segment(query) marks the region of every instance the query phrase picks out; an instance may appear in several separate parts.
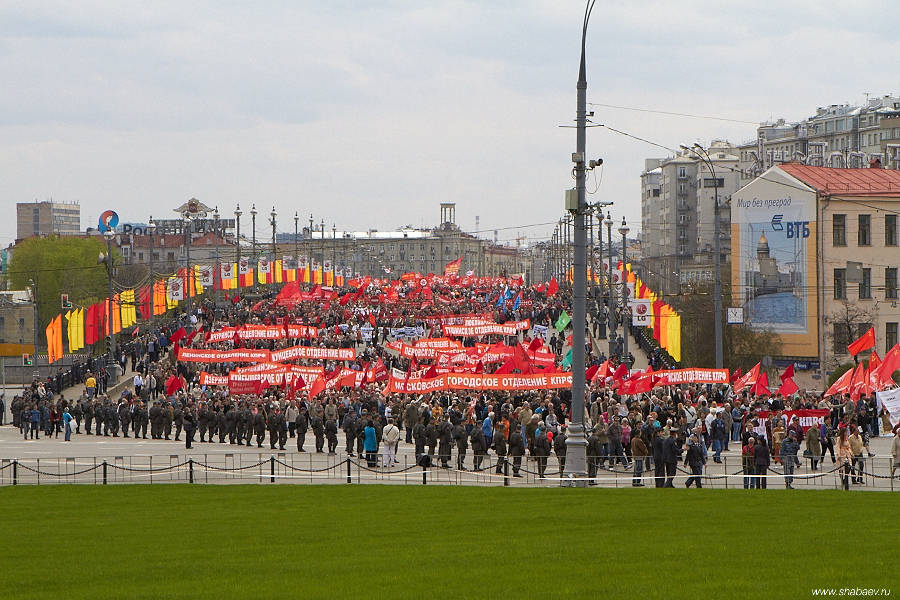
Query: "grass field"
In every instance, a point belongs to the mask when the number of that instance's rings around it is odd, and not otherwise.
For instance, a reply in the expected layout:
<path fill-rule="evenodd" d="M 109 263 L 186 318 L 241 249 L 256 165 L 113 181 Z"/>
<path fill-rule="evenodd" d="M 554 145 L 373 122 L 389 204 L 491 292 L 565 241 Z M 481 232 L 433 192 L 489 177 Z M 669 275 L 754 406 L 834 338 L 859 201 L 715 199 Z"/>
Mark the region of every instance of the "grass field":
<path fill-rule="evenodd" d="M 190 486 L 186 485 L 62 486 L 0 488 L 3 542 L 0 598 L 431 598 L 545 598 L 549 597 L 636 598 L 809 598 L 813 587 L 889 587 L 900 583 L 896 568 L 897 529 L 892 524 L 899 500 L 894 494 L 827 491 L 623 490 L 512 489 L 463 487 L 339 486 Z"/>

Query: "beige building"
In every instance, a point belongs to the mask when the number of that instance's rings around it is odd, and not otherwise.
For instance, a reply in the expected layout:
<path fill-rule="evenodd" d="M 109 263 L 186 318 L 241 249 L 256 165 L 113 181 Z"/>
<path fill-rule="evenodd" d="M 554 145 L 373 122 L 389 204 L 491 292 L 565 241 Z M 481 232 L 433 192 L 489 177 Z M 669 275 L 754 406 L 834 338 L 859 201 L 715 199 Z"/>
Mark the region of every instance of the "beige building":
<path fill-rule="evenodd" d="M 731 195 L 740 185 L 739 157 L 735 148 L 727 142 L 716 139 L 707 150 L 711 167 L 694 152 L 685 150 L 676 156 L 664 159 L 647 159 L 641 178 L 642 199 L 641 262 L 644 278 L 650 286 L 664 293 L 679 294 L 684 285 L 704 280 L 705 274 L 712 274 L 715 223 L 714 214 L 716 191 L 719 197 L 721 234 L 720 250 L 726 261 L 728 256 L 729 204 Z"/>
<path fill-rule="evenodd" d="M 0 356 L 20 356 L 21 354 L 34 352 L 34 306 L 30 291 L 0 291 Z"/>
<path fill-rule="evenodd" d="M 900 171 L 877 168 L 857 169 L 819 167 L 795 163 L 774 166 L 734 194 L 732 208 L 732 287 L 735 292 L 735 305 L 743 308 L 744 322 L 754 328 L 771 330 L 780 336 L 783 346 L 782 361 L 793 361 L 822 375 L 841 363 L 852 360 L 847 351 L 848 344 L 874 325 L 880 356 L 897 343 L 900 312 L 898 305 L 898 268 L 900 264 L 898 217 L 900 210 Z"/>
<path fill-rule="evenodd" d="M 17 240 L 22 240 L 34 236 L 61 235 L 77 235 L 81 232 L 80 215 L 80 206 L 77 202 L 71 203 L 64 203 L 49 201 L 37 202 L 17 203 Z"/>

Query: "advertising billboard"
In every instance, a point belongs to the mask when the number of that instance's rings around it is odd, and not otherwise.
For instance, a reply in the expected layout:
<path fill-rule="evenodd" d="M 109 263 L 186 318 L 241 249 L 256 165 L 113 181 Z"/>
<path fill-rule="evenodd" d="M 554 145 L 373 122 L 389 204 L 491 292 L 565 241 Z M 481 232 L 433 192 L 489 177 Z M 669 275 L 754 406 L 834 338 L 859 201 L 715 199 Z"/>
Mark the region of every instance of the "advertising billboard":
<path fill-rule="evenodd" d="M 817 357 L 817 347 L 816 194 L 809 187 L 777 168 L 773 168 L 735 193 L 731 202 L 732 256 L 732 297 L 734 305 L 743 308 L 745 326 L 758 330 L 771 330 L 781 337 L 784 355 Z"/>

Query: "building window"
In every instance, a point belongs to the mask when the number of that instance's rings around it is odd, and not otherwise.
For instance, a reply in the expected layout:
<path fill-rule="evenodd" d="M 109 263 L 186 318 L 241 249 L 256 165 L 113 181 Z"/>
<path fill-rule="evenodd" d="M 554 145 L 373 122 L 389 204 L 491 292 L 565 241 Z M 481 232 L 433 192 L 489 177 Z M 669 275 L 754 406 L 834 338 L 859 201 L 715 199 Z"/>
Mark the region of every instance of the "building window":
<path fill-rule="evenodd" d="M 897 216 L 892 214 L 890 215 L 885 215 L 885 246 L 898 246 L 897 229 Z"/>
<path fill-rule="evenodd" d="M 846 215 L 842 214 L 835 214 L 833 217 L 833 246 L 846 246 Z"/>
<path fill-rule="evenodd" d="M 885 325 L 885 340 L 886 344 L 885 349 L 885 353 L 892 348 L 898 343 L 898 322 L 887 322 Z"/>
<path fill-rule="evenodd" d="M 703 178 L 703 187 L 709 188 L 713 188 L 717 187 L 721 188 L 724 187 L 724 178 Z"/>
<path fill-rule="evenodd" d="M 834 350 L 835 354 L 843 355 L 847 354 L 847 347 L 852 340 L 847 323 L 833 323 L 833 334 Z"/>
<path fill-rule="evenodd" d="M 898 269 L 895 267 L 890 267 L 885 269 L 885 299 L 898 299 L 897 284 Z"/>
<path fill-rule="evenodd" d="M 859 284 L 859 299 L 871 299 L 871 268 L 862 268 L 862 280 Z"/>
<path fill-rule="evenodd" d="M 846 268 L 836 268 L 834 271 L 834 299 L 839 300 L 846 299 Z"/>
<path fill-rule="evenodd" d="M 867 246 L 871 245 L 871 216 L 867 214 L 862 214 L 858 216 L 858 246 Z"/>

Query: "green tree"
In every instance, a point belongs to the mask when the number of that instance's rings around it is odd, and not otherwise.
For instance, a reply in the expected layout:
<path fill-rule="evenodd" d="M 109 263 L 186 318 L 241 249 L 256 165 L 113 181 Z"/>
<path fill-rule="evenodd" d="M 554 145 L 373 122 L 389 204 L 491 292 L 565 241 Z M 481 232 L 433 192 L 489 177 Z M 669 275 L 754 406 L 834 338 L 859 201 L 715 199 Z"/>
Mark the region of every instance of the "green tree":
<path fill-rule="evenodd" d="M 107 297 L 107 277 L 105 265 L 98 263 L 98 256 L 106 251 L 106 245 L 102 239 L 52 236 L 44 238 L 36 237 L 27 239 L 18 244 L 14 250 L 8 273 L 12 289 L 24 289 L 33 285 L 36 287 L 38 310 L 38 340 L 41 345 L 46 343 L 44 329 L 53 318 L 61 312 L 60 295 L 66 292 L 74 304 L 85 306 Z M 113 249 L 114 261 L 117 256 L 117 250 Z"/>

